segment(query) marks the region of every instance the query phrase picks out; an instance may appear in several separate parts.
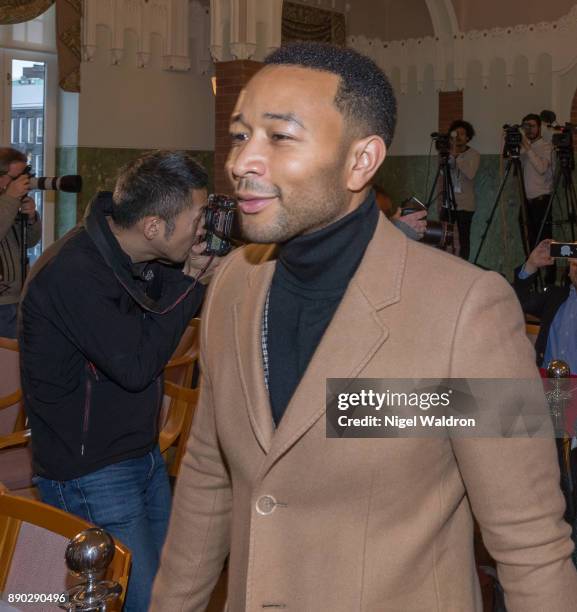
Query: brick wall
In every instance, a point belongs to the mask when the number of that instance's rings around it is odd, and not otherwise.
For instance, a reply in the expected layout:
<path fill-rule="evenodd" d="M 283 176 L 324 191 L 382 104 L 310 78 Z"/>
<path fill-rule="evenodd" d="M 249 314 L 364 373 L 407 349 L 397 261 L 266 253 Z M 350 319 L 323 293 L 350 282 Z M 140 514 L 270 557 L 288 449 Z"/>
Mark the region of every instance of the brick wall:
<path fill-rule="evenodd" d="M 262 63 L 248 60 L 238 60 L 227 62 L 216 62 L 216 73 L 217 87 L 215 103 L 215 158 L 214 173 L 215 193 L 230 193 L 230 185 L 225 175 L 224 168 L 230 145 L 229 130 L 229 120 L 239 94 L 242 89 L 254 74 L 262 67 Z"/>
<path fill-rule="evenodd" d="M 452 121 L 459 119 L 463 119 L 463 91 L 448 91 L 446 92 L 439 92 L 439 117 L 438 132 L 445 133 L 447 132 Z"/>

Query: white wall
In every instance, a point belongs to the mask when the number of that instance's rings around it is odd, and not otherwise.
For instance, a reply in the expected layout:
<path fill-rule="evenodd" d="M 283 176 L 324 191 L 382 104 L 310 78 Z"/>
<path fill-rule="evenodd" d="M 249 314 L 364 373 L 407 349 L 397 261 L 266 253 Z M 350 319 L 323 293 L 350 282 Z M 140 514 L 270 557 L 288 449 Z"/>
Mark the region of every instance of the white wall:
<path fill-rule="evenodd" d="M 473 145 L 485 154 L 498 153 L 501 149 L 501 128 L 504 123 L 519 123 L 525 114 L 549 109 L 555 111 L 559 122 L 569 121 L 571 104 L 577 88 L 577 4 L 567 15 L 554 22 L 469 32 L 440 38 L 427 37 L 394 42 L 362 36 L 349 36 L 349 45 L 370 56 L 389 74 L 396 90 L 399 103 L 399 126 L 391 153 L 398 155 L 422 155 L 427 153 L 429 146 L 428 133 L 436 130 L 438 119 L 438 91 L 463 90 L 463 117 L 474 125 L 478 134 Z"/>
<path fill-rule="evenodd" d="M 136 53 L 136 38 L 131 31 L 125 34 L 123 53 L 118 65 L 111 65 L 110 47 L 110 31 L 99 27 L 97 35 L 97 47 L 93 61 L 82 63 L 78 142 L 80 147 L 161 148 L 175 148 L 195 150 L 212 150 L 214 146 L 214 99 L 209 75 L 199 75 L 194 70 L 177 72 L 161 69 L 161 41 L 157 38 L 152 39 L 150 64 L 142 68 L 137 68 Z"/>

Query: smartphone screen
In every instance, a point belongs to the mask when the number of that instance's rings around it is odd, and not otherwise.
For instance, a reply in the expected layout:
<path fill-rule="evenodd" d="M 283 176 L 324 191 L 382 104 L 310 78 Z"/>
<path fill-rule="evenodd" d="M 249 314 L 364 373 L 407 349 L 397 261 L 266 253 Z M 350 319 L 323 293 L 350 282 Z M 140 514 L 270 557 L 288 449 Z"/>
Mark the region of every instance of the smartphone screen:
<path fill-rule="evenodd" d="M 577 243 L 563 242 L 551 242 L 550 247 L 550 256 L 557 258 L 577 258 Z"/>

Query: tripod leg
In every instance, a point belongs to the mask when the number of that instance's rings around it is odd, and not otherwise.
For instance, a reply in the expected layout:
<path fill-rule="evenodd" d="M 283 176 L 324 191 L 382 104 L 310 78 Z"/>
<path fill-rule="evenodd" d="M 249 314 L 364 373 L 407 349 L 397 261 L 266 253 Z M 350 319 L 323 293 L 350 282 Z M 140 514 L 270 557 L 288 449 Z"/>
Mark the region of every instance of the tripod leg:
<path fill-rule="evenodd" d="M 527 208 L 527 201 L 524 183 L 523 173 L 521 163 L 519 158 L 514 158 L 515 166 L 515 171 L 518 183 L 518 191 L 520 199 L 521 225 L 521 238 L 524 251 L 526 257 L 530 254 L 531 250 L 529 232 L 528 230 L 529 216 Z"/>
<path fill-rule="evenodd" d="M 441 167 L 440 163 L 438 167 L 433 181 L 432 186 L 426 206 L 427 210 L 431 207 L 434 201 L 438 200 L 438 192 L 435 198 L 435 193 L 437 189 L 438 182 L 441 171 Z"/>
<path fill-rule="evenodd" d="M 571 179 L 568 185 L 567 198 L 568 207 L 570 208 L 570 225 L 571 229 L 572 241 L 575 241 L 575 224 L 577 220 L 577 194 L 572 180 Z"/>
<path fill-rule="evenodd" d="M 553 189 L 546 209 L 544 214 L 538 231 L 535 240 L 535 245 L 530 245 L 532 249 L 540 242 L 544 234 L 544 230 L 548 222 L 549 216 L 552 215 L 552 208 L 554 200 L 558 193 L 559 185 L 561 180 L 562 174 L 562 169 L 563 168 L 559 167 L 555 177 Z M 552 227 L 551 229 L 551 236 L 545 236 L 548 237 L 552 237 Z"/>
<path fill-rule="evenodd" d="M 486 222 L 486 226 L 480 241 L 473 263 L 477 265 L 479 257 L 485 242 L 496 211 L 509 176 L 513 164 L 513 160 L 511 157 L 507 163 L 506 169 L 490 214 Z"/>

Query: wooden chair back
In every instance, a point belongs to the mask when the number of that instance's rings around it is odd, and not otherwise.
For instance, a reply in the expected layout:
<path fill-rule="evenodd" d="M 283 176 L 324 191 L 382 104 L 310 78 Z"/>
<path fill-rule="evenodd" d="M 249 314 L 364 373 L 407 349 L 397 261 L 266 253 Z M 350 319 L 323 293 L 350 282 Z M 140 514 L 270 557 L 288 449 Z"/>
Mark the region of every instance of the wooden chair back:
<path fill-rule="evenodd" d="M 540 329 L 540 325 L 531 323 L 526 323 L 526 334 L 531 341 L 533 345 L 535 345 Z"/>
<path fill-rule="evenodd" d="M 40 502 L 13 496 L 3 492 L 0 496 L 0 591 L 14 593 L 62 593 L 78 582 L 69 573 L 65 564 L 64 553 L 69 540 L 82 531 L 94 526 L 82 519 Z M 118 582 L 122 587 L 122 596 L 107 609 L 121 611 L 129 575 L 131 554 L 125 546 L 115 540 L 115 554 L 106 574 L 106 579 Z M 57 604 L 44 604 L 39 610 L 59 610 Z"/>
<path fill-rule="evenodd" d="M 171 476 L 177 477 L 188 438 L 195 409 L 198 401 L 199 389 L 192 389 L 176 385 L 169 381 L 165 381 L 164 393 L 169 402 L 167 418 L 159 437 L 159 446 L 161 451 L 166 457 L 171 446 L 175 446 L 174 453 L 168 462 L 168 471 Z"/>
<path fill-rule="evenodd" d="M 9 396 L 17 391 L 21 385 L 20 381 L 19 354 L 18 341 L 10 338 L 0 337 L 0 397 L 4 397 Z M 21 398 L 20 399 L 4 409 L 0 409 L 0 435 L 6 434 L 24 429 L 25 425 L 25 415 Z"/>
<path fill-rule="evenodd" d="M 30 432 L 27 429 L 0 434 L 0 480 L 11 490 L 25 490 L 32 487 L 32 477 L 33 473 L 31 452 L 28 446 L 30 438 Z M 15 407 L 19 406 L 22 395 L 21 390 L 18 389 L 12 393 L 0 398 L 0 414 Z"/>
<path fill-rule="evenodd" d="M 191 386 L 194 370 L 199 354 L 199 337 L 200 319 L 192 319 L 182 336 L 180 342 L 164 370 L 164 378 L 169 381 L 177 385 L 187 387 Z"/>

